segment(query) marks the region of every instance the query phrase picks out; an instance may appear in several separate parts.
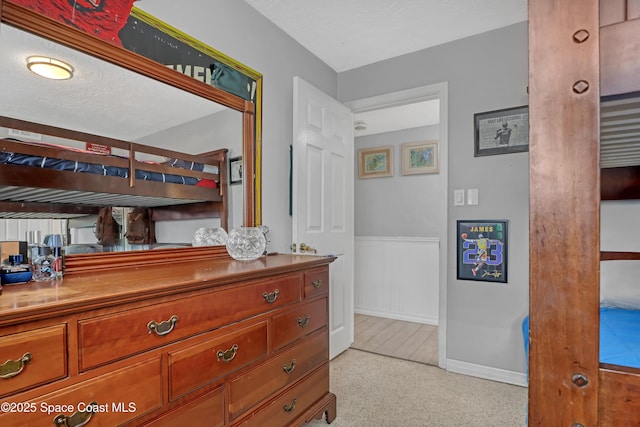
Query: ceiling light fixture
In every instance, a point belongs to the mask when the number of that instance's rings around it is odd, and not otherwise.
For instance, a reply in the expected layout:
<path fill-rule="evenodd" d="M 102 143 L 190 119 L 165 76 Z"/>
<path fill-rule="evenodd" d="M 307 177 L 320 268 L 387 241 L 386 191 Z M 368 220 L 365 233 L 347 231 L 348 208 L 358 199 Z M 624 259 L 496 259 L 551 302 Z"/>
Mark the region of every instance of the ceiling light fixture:
<path fill-rule="evenodd" d="M 362 131 L 367 129 L 368 126 L 366 122 L 362 121 L 356 121 L 354 124 L 354 129 L 358 131 Z"/>
<path fill-rule="evenodd" d="M 65 62 L 53 58 L 42 56 L 31 56 L 27 58 L 27 66 L 29 70 L 38 75 L 45 78 L 57 80 L 61 80 L 70 79 L 73 75 L 73 67 Z"/>

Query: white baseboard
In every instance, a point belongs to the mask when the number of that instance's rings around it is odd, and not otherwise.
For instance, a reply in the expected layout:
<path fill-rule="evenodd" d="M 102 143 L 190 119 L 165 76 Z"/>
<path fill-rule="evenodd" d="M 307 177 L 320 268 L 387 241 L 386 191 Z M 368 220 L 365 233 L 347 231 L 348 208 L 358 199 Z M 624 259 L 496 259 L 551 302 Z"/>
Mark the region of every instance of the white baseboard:
<path fill-rule="evenodd" d="M 528 387 L 527 375 L 523 373 L 495 368 L 451 359 L 447 359 L 446 364 L 447 371 L 495 381 L 524 387 Z"/>
<path fill-rule="evenodd" d="M 398 313 L 379 310 L 370 309 L 355 307 L 354 312 L 358 314 L 373 316 L 405 321 L 438 326 L 438 318 L 423 316 L 417 316 L 404 313 Z"/>

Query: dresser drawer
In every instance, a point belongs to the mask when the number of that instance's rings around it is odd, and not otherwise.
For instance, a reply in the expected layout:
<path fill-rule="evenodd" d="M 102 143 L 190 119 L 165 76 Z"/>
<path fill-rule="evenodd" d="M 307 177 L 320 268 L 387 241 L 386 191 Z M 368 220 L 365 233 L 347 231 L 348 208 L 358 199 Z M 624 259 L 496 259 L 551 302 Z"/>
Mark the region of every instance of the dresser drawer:
<path fill-rule="evenodd" d="M 221 386 L 216 389 L 193 401 L 182 405 L 178 409 L 171 411 L 163 416 L 145 425 L 147 427 L 174 427 L 178 426 L 191 427 L 220 427 L 224 425 L 225 414 L 224 403 L 224 387 Z"/>
<path fill-rule="evenodd" d="M 327 299 L 323 298 L 309 303 L 299 305 L 292 309 L 273 317 L 273 348 L 278 349 L 294 341 L 300 337 L 310 333 L 321 328 L 327 324 Z"/>
<path fill-rule="evenodd" d="M 326 267 L 305 271 L 304 284 L 304 297 L 307 298 L 328 293 L 329 289 L 329 268 Z"/>
<path fill-rule="evenodd" d="M 252 406 L 307 374 L 328 359 L 328 333 L 324 330 L 293 348 L 273 357 L 269 361 L 230 381 L 230 398 L 229 405 L 230 419 L 235 419 Z"/>
<path fill-rule="evenodd" d="M 0 355 L 2 359 L 0 369 L 0 396 L 5 396 L 27 388 L 30 388 L 56 380 L 67 376 L 67 364 L 66 325 L 62 324 L 0 337 Z"/>
<path fill-rule="evenodd" d="M 245 420 L 240 425 L 261 427 L 264 426 L 286 426 L 294 420 L 329 391 L 329 369 L 328 364 L 326 364 L 287 391 L 275 398 L 266 406 L 252 416 Z"/>
<path fill-rule="evenodd" d="M 5 412 L 0 415 L 0 425 L 13 426 L 32 426 L 65 425 L 66 418 L 75 415 L 76 418 L 81 417 L 85 420 L 90 416 L 89 427 L 111 427 L 128 422 L 162 407 L 162 387 L 160 358 L 158 357 L 88 380 L 27 402 L 14 402 L 10 399 L 4 401 L 15 405 L 19 412 Z M 90 409 L 94 410 L 93 414 L 79 414 Z M 85 425 L 76 422 L 72 425 Z"/>
<path fill-rule="evenodd" d="M 84 370 L 190 336 L 300 300 L 302 274 L 294 274 L 257 282 L 238 287 L 225 289 L 196 296 L 119 313 L 79 321 L 78 327 L 79 341 L 80 369 Z"/>
<path fill-rule="evenodd" d="M 169 370 L 169 400 L 174 400 L 184 395 L 216 380 L 262 357 L 267 355 L 267 322 L 263 321 L 246 327 L 234 328 L 227 333 L 220 331 L 210 334 L 212 338 L 205 341 L 174 352 L 169 352 L 168 358 Z"/>

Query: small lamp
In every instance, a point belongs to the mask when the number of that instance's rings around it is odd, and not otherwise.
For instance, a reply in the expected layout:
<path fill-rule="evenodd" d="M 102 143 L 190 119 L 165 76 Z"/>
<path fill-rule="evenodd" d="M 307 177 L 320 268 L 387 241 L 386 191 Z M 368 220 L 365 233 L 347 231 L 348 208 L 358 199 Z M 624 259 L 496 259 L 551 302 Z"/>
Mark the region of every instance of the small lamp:
<path fill-rule="evenodd" d="M 52 58 L 41 56 L 31 56 L 27 58 L 27 66 L 29 70 L 38 75 L 45 78 L 57 80 L 61 80 L 70 79 L 73 75 L 73 67 L 65 62 Z"/>

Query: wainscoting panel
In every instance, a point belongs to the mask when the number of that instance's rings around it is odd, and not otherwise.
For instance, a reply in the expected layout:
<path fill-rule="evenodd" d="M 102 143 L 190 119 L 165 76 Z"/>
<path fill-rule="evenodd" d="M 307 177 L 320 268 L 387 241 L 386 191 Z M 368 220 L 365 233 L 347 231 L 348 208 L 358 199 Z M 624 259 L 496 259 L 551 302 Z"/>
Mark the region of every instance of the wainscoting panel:
<path fill-rule="evenodd" d="M 40 231 L 42 240 L 47 234 L 65 234 L 66 226 L 65 220 L 53 219 L 0 219 L 0 241 L 27 241 L 27 231 Z"/>
<path fill-rule="evenodd" d="M 354 296 L 356 313 L 429 324 L 438 325 L 439 254 L 439 238 L 381 237 L 367 237 L 361 236 L 355 238 L 355 279 Z"/>

